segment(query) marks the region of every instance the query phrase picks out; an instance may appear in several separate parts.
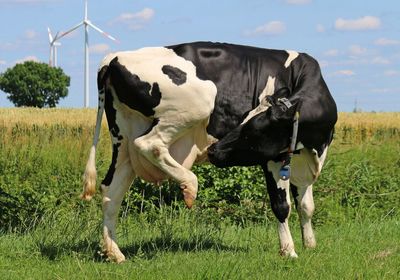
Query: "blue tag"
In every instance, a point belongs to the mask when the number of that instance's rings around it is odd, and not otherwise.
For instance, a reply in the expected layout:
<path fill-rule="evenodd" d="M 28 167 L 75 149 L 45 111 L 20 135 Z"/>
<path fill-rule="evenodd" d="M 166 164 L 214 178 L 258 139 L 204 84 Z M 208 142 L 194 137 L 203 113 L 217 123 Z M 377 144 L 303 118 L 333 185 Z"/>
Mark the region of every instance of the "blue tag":
<path fill-rule="evenodd" d="M 285 181 L 289 179 L 290 177 L 290 165 L 283 165 L 280 170 L 279 173 L 280 178 Z"/>

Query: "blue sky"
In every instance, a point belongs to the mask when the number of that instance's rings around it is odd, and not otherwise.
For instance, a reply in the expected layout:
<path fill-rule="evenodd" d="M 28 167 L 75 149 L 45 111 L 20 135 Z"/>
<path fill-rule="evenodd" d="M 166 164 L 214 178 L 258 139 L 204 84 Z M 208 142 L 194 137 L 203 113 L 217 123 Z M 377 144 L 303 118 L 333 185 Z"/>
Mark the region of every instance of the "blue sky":
<path fill-rule="evenodd" d="M 148 46 L 159 46 L 199 40 L 226 42 L 250 45 L 267 48 L 290 49 L 308 53 L 318 60 L 327 83 L 338 105 L 339 111 L 353 111 L 356 101 L 358 107 L 365 111 L 400 111 L 400 0 L 245 0 L 205 0 L 199 1 L 177 0 L 160 0 L 136 1 L 118 0 L 111 1 L 89 0 L 89 18 L 94 24 L 117 38 L 121 42 L 115 43 L 92 30 L 89 35 L 91 51 L 90 56 L 90 107 L 97 107 L 97 95 L 95 79 L 98 65 L 105 53 L 120 50 L 130 50 Z M 0 73 L 17 63 L 28 59 L 46 62 L 49 60 L 48 25 L 54 32 L 67 30 L 83 19 L 84 0 L 0 0 Z M 61 39 L 61 45 L 58 49 L 58 64 L 71 79 L 68 97 L 60 101 L 59 107 L 83 107 L 83 59 L 84 33 L 81 27 L 72 34 Z M 8 107 L 12 106 L 4 93 L 0 91 L 0 107 Z"/>

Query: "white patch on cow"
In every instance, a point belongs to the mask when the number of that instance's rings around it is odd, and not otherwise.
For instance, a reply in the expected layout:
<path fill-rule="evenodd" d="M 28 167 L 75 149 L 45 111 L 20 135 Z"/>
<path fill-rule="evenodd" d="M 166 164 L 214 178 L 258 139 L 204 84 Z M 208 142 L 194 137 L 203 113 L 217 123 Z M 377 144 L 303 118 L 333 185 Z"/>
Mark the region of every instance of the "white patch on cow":
<path fill-rule="evenodd" d="M 111 87 L 116 104 L 117 116 L 116 121 L 121 131 L 121 135 L 131 140 L 128 148 L 132 167 L 138 177 L 156 184 L 167 178 L 172 178 L 180 183 L 186 204 L 190 208 L 197 194 L 197 177 L 189 170 L 200 155 L 203 159 L 206 149 L 209 144 L 206 129 L 211 113 L 214 108 L 215 99 L 217 91 L 215 84 L 211 81 L 199 79 L 196 74 L 196 68 L 193 63 L 177 55 L 173 50 L 161 47 L 145 48 L 135 51 L 116 53 L 106 57 L 100 67 L 108 64 L 114 57 L 118 57 L 118 62 L 130 72 L 151 85 L 158 84 L 161 94 L 160 103 L 153 109 L 155 113 L 150 117 L 145 117 L 141 113 L 131 110 L 125 105 L 119 102 L 117 96 Z M 177 85 L 161 70 L 166 64 L 177 68 L 187 74 L 185 83 Z M 151 126 L 154 119 L 158 120 L 157 124 L 148 132 L 143 135 Z M 136 126 L 136 119 L 145 124 L 141 127 Z"/>
<path fill-rule="evenodd" d="M 267 110 L 271 105 L 267 100 L 266 97 L 269 96 L 273 95 L 275 91 L 275 82 L 276 78 L 274 77 L 269 76 L 267 82 L 266 86 L 262 92 L 259 97 L 259 104 L 256 108 L 249 112 L 248 116 L 243 120 L 241 124 L 247 123 L 248 121 L 256 115 Z"/>
<path fill-rule="evenodd" d="M 296 59 L 299 55 L 299 53 L 295 51 L 289 50 L 285 51 L 288 53 L 288 57 L 286 61 L 284 66 L 286 67 L 284 68 L 288 68 L 291 65 L 292 61 Z"/>
<path fill-rule="evenodd" d="M 196 68 L 193 63 L 177 55 L 173 50 L 162 47 L 155 47 L 151 48 L 145 48 L 134 51 L 117 53 L 113 56 L 118 56 L 118 61 L 128 69 L 132 73 L 137 75 L 142 80 L 151 84 L 158 83 L 162 96 L 160 104 L 154 108 L 155 113 L 154 117 L 159 118 L 161 122 L 164 120 L 170 123 L 179 125 L 181 123 L 185 126 L 191 122 L 197 122 L 209 117 L 214 107 L 215 100 L 217 89 L 215 85 L 212 81 L 199 79 L 196 75 Z M 163 65 L 170 65 L 184 71 L 187 75 L 187 79 L 185 83 L 179 86 L 172 82 L 170 78 L 162 72 Z"/>

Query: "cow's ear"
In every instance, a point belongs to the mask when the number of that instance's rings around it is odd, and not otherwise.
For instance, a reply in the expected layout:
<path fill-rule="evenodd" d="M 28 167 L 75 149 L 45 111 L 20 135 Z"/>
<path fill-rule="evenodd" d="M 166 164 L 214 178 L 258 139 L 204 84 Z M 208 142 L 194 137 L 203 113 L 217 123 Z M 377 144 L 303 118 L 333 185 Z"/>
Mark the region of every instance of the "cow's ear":
<path fill-rule="evenodd" d="M 278 121 L 290 121 L 294 119 L 294 117 L 299 105 L 299 101 L 295 102 L 295 103 L 286 98 L 281 98 L 277 100 L 277 102 L 271 108 L 271 120 Z"/>
<path fill-rule="evenodd" d="M 291 92 L 290 92 L 289 88 L 285 87 L 279 89 L 272 95 L 266 96 L 266 100 L 269 104 L 273 106 L 277 104 L 279 101 L 279 99 L 286 98 L 286 99 L 289 98 Z"/>

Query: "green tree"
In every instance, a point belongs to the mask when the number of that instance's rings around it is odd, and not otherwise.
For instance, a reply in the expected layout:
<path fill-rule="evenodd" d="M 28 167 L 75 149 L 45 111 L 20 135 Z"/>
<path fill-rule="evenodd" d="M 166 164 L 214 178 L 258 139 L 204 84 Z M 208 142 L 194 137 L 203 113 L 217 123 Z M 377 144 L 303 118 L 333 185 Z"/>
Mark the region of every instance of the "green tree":
<path fill-rule="evenodd" d="M 18 107 L 25 106 L 42 108 L 43 107 L 55 107 L 58 103 L 60 99 L 66 97 L 68 94 L 68 88 L 70 84 L 70 77 L 64 74 L 63 70 L 60 68 L 53 68 L 44 63 L 40 63 L 32 61 L 27 61 L 21 64 L 17 64 L 13 67 L 6 70 L 4 73 L 0 74 L 0 89 L 6 93 L 8 99 Z"/>

